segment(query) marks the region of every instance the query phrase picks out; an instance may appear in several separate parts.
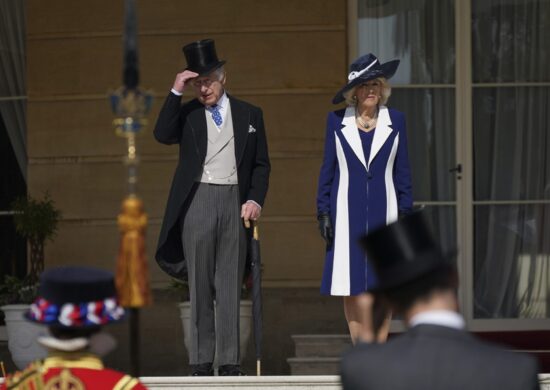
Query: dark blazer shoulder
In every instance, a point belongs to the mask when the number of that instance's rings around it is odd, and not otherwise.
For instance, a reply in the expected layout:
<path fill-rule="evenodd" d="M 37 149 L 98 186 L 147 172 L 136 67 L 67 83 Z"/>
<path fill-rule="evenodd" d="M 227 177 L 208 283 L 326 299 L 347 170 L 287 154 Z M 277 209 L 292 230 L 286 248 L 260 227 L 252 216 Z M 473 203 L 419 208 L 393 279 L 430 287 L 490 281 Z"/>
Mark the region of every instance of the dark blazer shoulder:
<path fill-rule="evenodd" d="M 346 109 L 341 109 L 339 110 L 333 111 L 328 113 L 327 120 L 327 127 L 331 127 L 338 128 L 338 126 L 342 123 L 345 113 Z"/>
<path fill-rule="evenodd" d="M 403 334 L 390 338 L 386 344 L 368 344 L 358 345 L 344 354 L 341 365 L 342 379 L 344 389 L 358 389 L 368 387 L 379 388 L 382 383 L 392 383 L 386 388 L 426 388 L 427 383 L 445 383 L 454 372 L 463 372 L 465 377 L 453 379 L 464 388 L 486 389 L 488 383 L 496 383 L 496 388 L 511 389 L 535 389 L 537 381 L 537 363 L 532 357 L 505 350 L 500 346 L 483 341 L 468 332 L 442 326 L 425 324 L 413 327 Z M 402 377 L 389 376 L 406 366 L 410 370 L 402 372 Z"/>
<path fill-rule="evenodd" d="M 233 95 L 227 94 L 227 95 L 230 100 L 232 106 L 236 105 L 237 106 L 242 109 L 243 109 L 255 112 L 262 112 L 261 108 L 250 103 L 235 97 Z"/>
<path fill-rule="evenodd" d="M 365 387 L 365 375 L 371 380 L 373 375 L 385 375 L 385 362 L 390 362 L 390 366 L 395 360 L 388 349 L 388 345 L 372 344 L 363 343 L 350 348 L 343 355 L 340 364 L 340 370 L 343 387 L 345 389 L 360 389 Z"/>
<path fill-rule="evenodd" d="M 386 344 L 366 343 L 360 343 L 350 348 L 343 353 L 341 363 L 342 371 L 347 371 L 345 370 L 353 371 L 355 370 L 366 361 L 373 359 L 375 361 L 379 360 L 379 356 L 387 354 L 387 353 L 394 348 L 389 347 L 390 343 L 394 343 L 396 339 L 402 336 L 402 335 L 389 339 Z"/>
<path fill-rule="evenodd" d="M 389 107 L 388 108 L 387 106 L 389 115 L 392 121 L 392 122 L 396 122 L 400 123 L 400 124 L 405 122 L 405 114 L 402 112 L 396 109 Z"/>
<path fill-rule="evenodd" d="M 346 110 L 345 108 L 334 111 L 330 112 L 329 113 L 329 118 L 339 119 L 341 121 L 343 118 L 345 114 Z"/>
<path fill-rule="evenodd" d="M 182 114 L 187 114 L 198 109 L 200 109 L 204 108 L 204 105 L 200 103 L 198 99 L 195 98 L 191 100 L 183 104 L 182 103 L 181 110 Z"/>
<path fill-rule="evenodd" d="M 511 373 L 535 374 L 538 369 L 537 361 L 532 357 L 526 354 L 516 352 L 509 350 L 506 346 L 484 340 L 464 330 L 458 330 L 441 326 L 433 325 L 419 325 L 406 332 L 407 336 L 411 339 L 422 338 L 426 341 L 428 338 L 437 339 L 436 345 L 443 339 L 448 347 L 454 347 L 457 352 L 459 351 L 482 361 L 491 361 L 503 369 L 509 368 Z"/>

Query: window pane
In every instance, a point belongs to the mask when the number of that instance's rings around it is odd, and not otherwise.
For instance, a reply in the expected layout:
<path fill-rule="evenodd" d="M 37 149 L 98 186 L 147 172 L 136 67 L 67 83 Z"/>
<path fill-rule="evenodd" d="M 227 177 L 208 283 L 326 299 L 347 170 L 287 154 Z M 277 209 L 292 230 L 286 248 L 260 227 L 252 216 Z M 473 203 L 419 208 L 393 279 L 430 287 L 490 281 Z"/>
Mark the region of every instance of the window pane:
<path fill-rule="evenodd" d="M 441 246 L 444 252 L 455 251 L 457 247 L 456 236 L 456 206 L 426 206 L 424 210 L 431 225 L 434 234 Z"/>
<path fill-rule="evenodd" d="M 475 200 L 523 200 L 550 199 L 550 87 L 521 87 L 519 88 L 475 88 L 473 95 L 473 124 L 475 192 Z"/>
<path fill-rule="evenodd" d="M 401 64 L 393 80 L 393 84 L 430 83 L 453 83 L 455 70 L 454 14 L 454 0 L 358 0 L 358 55 L 372 52 L 383 62 L 394 59 L 401 59 Z"/>
<path fill-rule="evenodd" d="M 550 81 L 550 46 L 547 41 L 550 36 L 550 0 L 513 1 L 507 0 L 477 0 L 472 2 L 472 36 L 473 76 L 474 82 L 506 82 L 529 81 Z"/>
<path fill-rule="evenodd" d="M 550 242 L 547 238 L 550 234 L 550 205 L 475 206 L 474 296 L 475 302 L 474 314 L 476 318 L 550 318 Z"/>
<path fill-rule="evenodd" d="M 407 128 L 409 152 L 413 184 L 413 195 L 415 201 L 455 201 L 455 194 L 456 178 L 454 174 L 449 173 L 449 169 L 456 165 L 455 152 L 455 141 L 454 89 L 443 89 L 411 88 L 401 89 L 393 88 L 389 105 L 405 113 L 407 122 Z"/>

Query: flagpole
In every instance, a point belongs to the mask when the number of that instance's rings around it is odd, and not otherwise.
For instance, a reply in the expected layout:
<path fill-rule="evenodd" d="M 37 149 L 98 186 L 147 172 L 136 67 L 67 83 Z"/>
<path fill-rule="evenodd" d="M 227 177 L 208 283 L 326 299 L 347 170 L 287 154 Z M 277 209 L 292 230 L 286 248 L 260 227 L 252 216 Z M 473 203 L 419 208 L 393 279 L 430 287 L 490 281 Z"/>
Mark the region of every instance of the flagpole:
<path fill-rule="evenodd" d="M 121 211 L 117 218 L 120 235 L 120 244 L 116 267 L 116 284 L 118 296 L 121 305 L 127 309 L 129 318 L 129 345 L 131 374 L 137 378 L 140 374 L 140 321 L 139 308 L 151 304 L 152 300 L 149 281 L 149 275 L 146 258 L 145 243 L 145 237 L 147 226 L 147 215 L 144 210 L 144 205 L 138 194 L 138 167 L 139 163 L 137 137 L 147 123 L 145 116 L 149 112 L 152 101 L 152 95 L 141 90 L 138 86 L 139 82 L 137 22 L 135 0 L 125 0 L 124 45 L 123 86 L 110 94 L 111 107 L 116 117 L 113 122 L 117 135 L 126 139 L 126 154 L 124 161 L 127 167 L 127 184 L 128 194 L 122 202 Z"/>

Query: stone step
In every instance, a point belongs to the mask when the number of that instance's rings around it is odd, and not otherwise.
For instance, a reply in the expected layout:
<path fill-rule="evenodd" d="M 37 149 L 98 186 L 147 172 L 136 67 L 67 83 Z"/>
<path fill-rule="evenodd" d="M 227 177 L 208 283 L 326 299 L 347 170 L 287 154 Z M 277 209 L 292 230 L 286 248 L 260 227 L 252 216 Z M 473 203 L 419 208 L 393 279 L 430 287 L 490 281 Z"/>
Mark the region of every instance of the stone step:
<path fill-rule="evenodd" d="M 338 375 L 339 373 L 340 357 L 294 357 L 286 359 L 290 367 L 291 375 Z"/>
<path fill-rule="evenodd" d="M 295 346 L 295 357 L 340 357 L 344 351 L 351 347 L 351 340 L 349 335 L 337 335 L 333 334 L 329 335 L 318 334 L 316 335 L 291 335 Z"/>
<path fill-rule="evenodd" d="M 150 390 L 175 390 L 186 389 L 217 390 L 242 389 L 275 390 L 341 390 L 340 380 L 338 376 L 248 376 L 246 377 L 144 377 L 140 378 L 144 385 Z"/>

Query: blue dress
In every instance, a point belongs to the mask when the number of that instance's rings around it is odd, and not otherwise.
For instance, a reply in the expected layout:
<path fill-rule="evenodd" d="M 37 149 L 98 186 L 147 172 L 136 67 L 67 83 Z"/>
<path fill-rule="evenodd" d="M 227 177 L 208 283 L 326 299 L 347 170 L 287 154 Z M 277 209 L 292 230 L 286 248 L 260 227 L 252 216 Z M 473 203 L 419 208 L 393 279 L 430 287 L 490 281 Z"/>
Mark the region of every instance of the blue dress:
<path fill-rule="evenodd" d="M 321 288 L 321 294 L 345 296 L 357 295 L 376 284 L 376 279 L 358 240 L 369 232 L 397 220 L 399 213 L 408 213 L 412 208 L 412 193 L 410 171 L 408 159 L 406 129 L 404 115 L 398 111 L 381 106 L 379 112 L 376 130 L 366 133 L 358 130 L 355 120 L 355 111 L 353 107 L 330 113 L 328 117 L 323 163 L 321 167 L 317 197 L 317 213 L 328 213 L 331 217 L 334 233 L 333 244 L 327 248 Z"/>

